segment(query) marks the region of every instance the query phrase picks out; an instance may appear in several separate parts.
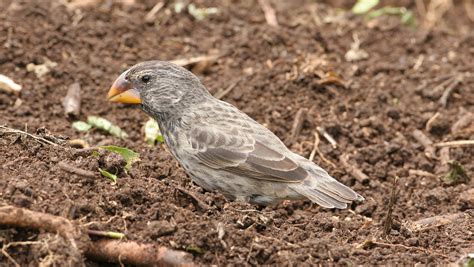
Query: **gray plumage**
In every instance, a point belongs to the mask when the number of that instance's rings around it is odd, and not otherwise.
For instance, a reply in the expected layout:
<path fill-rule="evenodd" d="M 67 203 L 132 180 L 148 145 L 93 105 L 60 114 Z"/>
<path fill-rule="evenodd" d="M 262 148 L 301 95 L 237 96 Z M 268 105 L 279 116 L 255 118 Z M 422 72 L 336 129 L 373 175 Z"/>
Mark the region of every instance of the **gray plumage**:
<path fill-rule="evenodd" d="M 127 71 L 125 77 L 140 93 L 142 110 L 157 120 L 164 138 L 172 153 L 181 164 L 193 181 L 207 190 L 222 192 L 227 198 L 243 200 L 258 204 L 265 205 L 288 199 L 308 199 L 326 208 L 346 208 L 347 204 L 355 200 L 363 200 L 363 197 L 334 179 L 324 170 L 312 162 L 290 151 L 279 138 L 266 128 L 230 104 L 214 98 L 206 89 L 195 75 L 183 68 L 170 63 L 159 61 L 150 61 L 137 64 Z"/>

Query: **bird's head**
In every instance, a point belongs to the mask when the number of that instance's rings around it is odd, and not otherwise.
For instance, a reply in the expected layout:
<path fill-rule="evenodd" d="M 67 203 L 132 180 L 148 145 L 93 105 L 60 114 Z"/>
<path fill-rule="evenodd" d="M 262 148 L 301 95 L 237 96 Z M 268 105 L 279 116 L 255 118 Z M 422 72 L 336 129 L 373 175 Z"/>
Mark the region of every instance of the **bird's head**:
<path fill-rule="evenodd" d="M 187 70 L 177 65 L 168 62 L 160 61 L 148 61 L 137 64 L 124 72 L 119 76 L 113 84 L 108 93 L 108 101 L 115 102 L 140 105 L 143 110 L 153 116 L 164 114 L 174 114 L 182 112 L 195 103 L 205 101 L 210 95 L 197 77 Z"/>

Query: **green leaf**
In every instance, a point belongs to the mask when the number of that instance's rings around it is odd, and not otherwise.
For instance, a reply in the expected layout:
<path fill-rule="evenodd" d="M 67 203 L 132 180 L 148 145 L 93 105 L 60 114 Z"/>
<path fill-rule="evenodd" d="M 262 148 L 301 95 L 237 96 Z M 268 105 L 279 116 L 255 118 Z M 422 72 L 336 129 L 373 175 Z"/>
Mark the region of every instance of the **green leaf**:
<path fill-rule="evenodd" d="M 412 11 L 408 10 L 402 15 L 401 20 L 401 22 L 406 25 L 412 26 L 416 26 L 417 22 L 415 17 Z"/>
<path fill-rule="evenodd" d="M 380 16 L 384 15 L 385 13 L 383 8 L 381 8 L 376 10 L 370 11 L 371 12 L 367 13 L 366 18 L 369 19 L 373 19 Z"/>
<path fill-rule="evenodd" d="M 164 143 L 164 139 L 162 135 L 160 133 L 158 136 L 157 134 L 156 140 L 161 143 Z"/>
<path fill-rule="evenodd" d="M 474 267 L 474 254 L 470 254 L 467 256 L 467 260 L 466 258 L 463 266 L 466 267 Z"/>
<path fill-rule="evenodd" d="M 78 131 L 83 132 L 87 131 L 93 127 L 89 124 L 85 122 L 81 121 L 77 121 L 72 123 L 72 127 Z"/>
<path fill-rule="evenodd" d="M 105 177 L 110 179 L 111 181 L 115 183 L 117 179 L 117 176 L 116 175 L 109 172 L 100 168 L 98 168 L 99 171 L 101 175 Z"/>
<path fill-rule="evenodd" d="M 203 254 L 204 252 L 204 250 L 198 246 L 193 245 L 189 245 L 184 249 L 188 252 L 195 254 Z"/>
<path fill-rule="evenodd" d="M 100 129 L 107 130 L 113 125 L 111 122 L 104 118 L 96 116 L 88 116 L 87 121 L 87 123 L 95 127 Z"/>
<path fill-rule="evenodd" d="M 451 185 L 452 185 L 465 182 L 465 183 L 469 182 L 470 178 L 469 177 L 465 171 L 464 167 L 458 162 L 456 161 L 450 161 L 449 163 L 450 171 L 441 178 L 446 184 Z"/>
<path fill-rule="evenodd" d="M 405 13 L 407 11 L 405 7 L 398 7 L 386 6 L 382 8 L 384 13 L 384 14 L 391 15 L 401 15 Z"/>
<path fill-rule="evenodd" d="M 369 12 L 366 16 L 367 19 L 373 19 L 380 16 L 385 15 L 391 15 L 400 16 L 400 18 L 401 22 L 405 25 L 414 26 L 416 25 L 416 19 L 412 11 L 408 10 L 404 7 L 398 7 L 386 6 Z"/>
<path fill-rule="evenodd" d="M 88 116 L 87 123 L 96 128 L 101 129 L 115 136 L 123 139 L 128 137 L 128 135 L 119 127 L 111 123 L 111 122 L 104 118 L 96 116 Z"/>
<path fill-rule="evenodd" d="M 139 153 L 137 153 L 127 148 L 115 146 L 99 146 L 99 148 L 121 155 L 126 162 L 125 169 L 127 171 L 130 169 L 132 164 L 140 159 L 139 157 Z"/>
<path fill-rule="evenodd" d="M 368 13 L 366 16 L 368 19 L 372 19 L 378 17 L 382 15 L 401 15 L 408 10 L 405 9 L 407 8 L 401 7 L 396 7 L 387 6 L 374 10 Z"/>
<path fill-rule="evenodd" d="M 356 14 L 363 14 L 367 13 L 367 12 L 378 4 L 379 4 L 379 0 L 358 0 L 354 6 L 352 8 L 352 12 Z"/>
<path fill-rule="evenodd" d="M 164 142 L 163 137 L 160 132 L 159 127 L 156 121 L 152 118 L 150 118 L 145 124 L 144 129 L 146 142 L 151 145 L 154 145 L 156 141 L 160 142 L 160 143 Z"/>

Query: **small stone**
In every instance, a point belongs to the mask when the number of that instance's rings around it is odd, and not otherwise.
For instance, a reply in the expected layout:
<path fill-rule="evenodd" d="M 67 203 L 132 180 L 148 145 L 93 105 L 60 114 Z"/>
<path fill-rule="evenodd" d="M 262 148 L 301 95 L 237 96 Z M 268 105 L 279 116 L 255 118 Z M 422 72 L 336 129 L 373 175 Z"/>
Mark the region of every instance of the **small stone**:
<path fill-rule="evenodd" d="M 387 116 L 395 120 L 398 120 L 400 118 L 400 114 L 398 110 L 394 109 L 389 109 L 387 112 Z"/>
<path fill-rule="evenodd" d="M 407 239 L 407 241 L 406 241 L 409 246 L 417 246 L 419 245 L 419 241 L 418 238 L 414 237 L 412 238 Z"/>

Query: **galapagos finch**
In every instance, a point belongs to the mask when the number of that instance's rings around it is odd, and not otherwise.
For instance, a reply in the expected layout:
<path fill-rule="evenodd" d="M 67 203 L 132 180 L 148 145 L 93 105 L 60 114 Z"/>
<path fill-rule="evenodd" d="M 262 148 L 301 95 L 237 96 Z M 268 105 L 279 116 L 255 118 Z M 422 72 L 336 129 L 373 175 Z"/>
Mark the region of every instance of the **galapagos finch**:
<path fill-rule="evenodd" d="M 311 161 L 290 151 L 275 134 L 232 105 L 213 97 L 195 75 L 181 67 L 164 61 L 150 61 L 137 64 L 121 74 L 113 84 L 108 93 L 108 101 L 139 105 L 142 110 L 157 121 L 165 141 L 171 152 L 194 182 L 208 191 L 219 191 L 228 198 L 246 201 L 256 204 L 265 205 L 276 203 L 283 200 L 308 199 L 326 208 L 346 208 L 348 203 L 357 200 L 363 200 L 363 197 L 333 178 L 323 169 Z"/>

